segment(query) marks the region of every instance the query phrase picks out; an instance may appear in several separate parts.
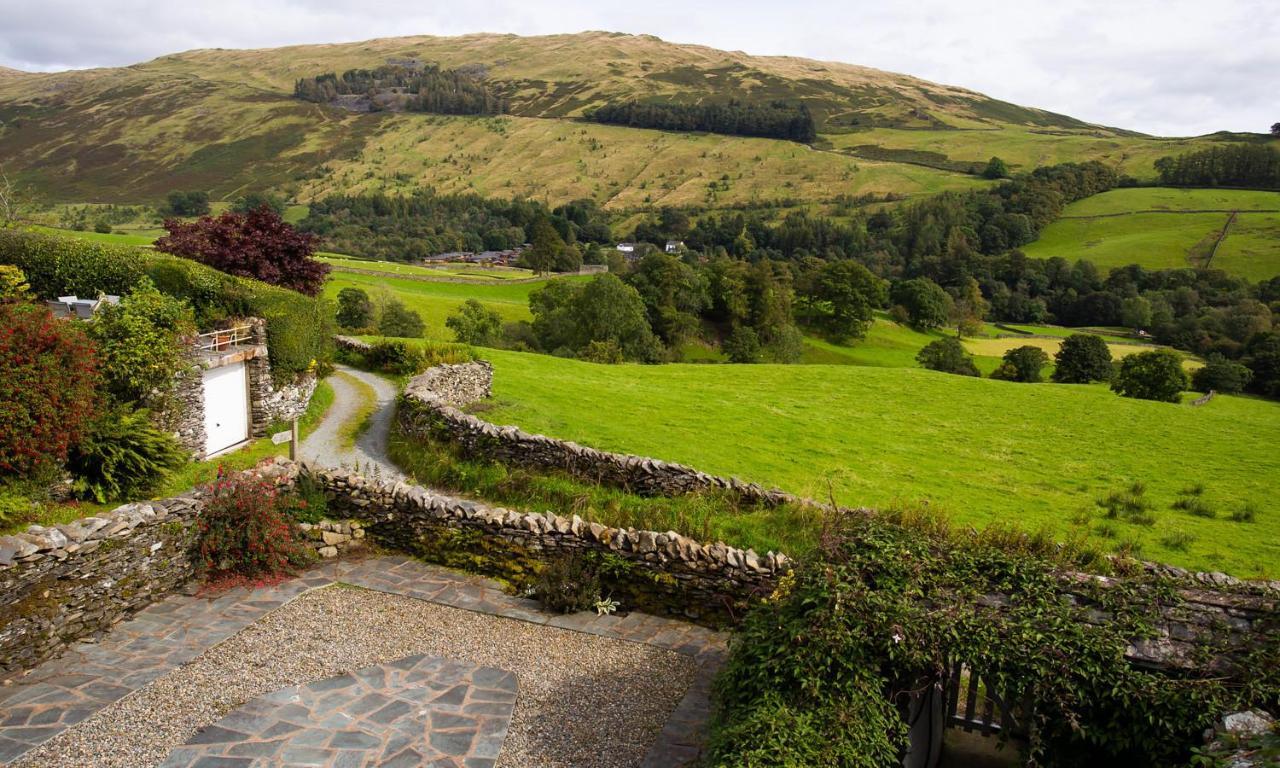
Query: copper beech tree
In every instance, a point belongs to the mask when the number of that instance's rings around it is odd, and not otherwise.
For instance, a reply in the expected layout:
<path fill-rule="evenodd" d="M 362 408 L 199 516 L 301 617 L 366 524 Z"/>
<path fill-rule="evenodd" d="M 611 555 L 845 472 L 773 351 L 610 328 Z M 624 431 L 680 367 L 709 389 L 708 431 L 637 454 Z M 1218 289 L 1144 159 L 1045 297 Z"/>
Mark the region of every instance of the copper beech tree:
<path fill-rule="evenodd" d="M 315 297 L 320 291 L 330 267 L 314 258 L 316 237 L 299 231 L 285 221 L 270 207 L 265 205 L 247 213 L 226 212 L 216 217 L 203 217 L 193 222 L 167 220 L 164 225 L 169 234 L 156 242 L 155 247 L 161 251 L 195 260 L 229 274 L 253 278 Z"/>

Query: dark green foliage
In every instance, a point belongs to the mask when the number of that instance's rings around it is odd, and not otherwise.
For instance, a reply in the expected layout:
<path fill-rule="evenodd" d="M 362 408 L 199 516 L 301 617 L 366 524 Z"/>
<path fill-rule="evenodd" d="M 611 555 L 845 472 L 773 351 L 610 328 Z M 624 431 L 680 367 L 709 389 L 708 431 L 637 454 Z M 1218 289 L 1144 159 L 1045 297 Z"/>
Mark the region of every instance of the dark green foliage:
<path fill-rule="evenodd" d="M 445 252 L 513 249 L 533 240 L 533 223 L 547 218 L 563 242 L 585 241 L 611 243 L 606 214 L 596 206 L 579 200 L 550 212 L 545 204 L 528 200 L 488 198 L 473 194 L 439 194 L 427 188 L 402 197 L 378 193 L 348 196 L 333 196 L 312 202 L 308 215 L 298 227 L 322 237 L 335 251 L 364 257 L 406 262 Z"/>
<path fill-rule="evenodd" d="M 232 206 L 232 210 L 238 213 L 248 213 L 264 206 L 269 208 L 278 215 L 284 215 L 286 204 L 284 198 L 278 195 L 263 191 L 251 191 L 235 200 Z"/>
<path fill-rule="evenodd" d="M 708 305 L 707 281 L 702 273 L 674 256 L 663 252 L 653 252 L 639 260 L 625 278 L 625 282 L 636 290 L 644 303 L 648 319 L 655 333 L 668 345 L 675 345 L 698 332 L 698 317 Z"/>
<path fill-rule="evenodd" d="M 327 302 L 250 279 L 238 278 L 190 260 L 135 247 L 107 245 L 22 231 L 0 231 L 0 263 L 21 267 L 37 296 L 44 299 L 70 294 L 96 297 L 99 293 L 128 294 L 145 274 L 162 293 L 188 301 L 193 308 L 197 325 L 206 329 L 228 319 L 256 316 L 267 320 L 268 346 L 274 376 L 286 378 L 307 371 L 313 361 L 325 362 L 332 356 L 333 311 Z"/>
<path fill-rule="evenodd" d="M 446 326 L 452 330 L 458 342 L 473 345 L 494 347 L 502 338 L 502 319 L 498 313 L 486 307 L 475 299 L 469 299 L 446 319 Z"/>
<path fill-rule="evenodd" d="M 184 464 L 188 457 L 170 432 L 157 428 L 151 421 L 148 411 L 117 408 L 97 419 L 71 452 L 67 467 L 74 477 L 74 489 L 81 497 L 101 503 L 145 497 L 168 473 Z"/>
<path fill-rule="evenodd" d="M 895 283 L 890 292 L 890 299 L 893 304 L 904 308 L 908 321 L 912 327 L 924 330 L 942 327 L 948 323 L 952 302 L 951 297 L 934 281 L 922 277 Z"/>
<path fill-rule="evenodd" d="M 885 283 L 856 261 L 844 260 L 829 263 L 820 270 L 813 287 L 814 322 L 831 340 L 839 342 L 854 338 L 862 338 L 874 319 L 874 310 L 883 306 L 886 300 Z"/>
<path fill-rule="evenodd" d="M 186 301 L 161 293 L 150 279 L 144 276 L 118 305 L 104 305 L 87 328 L 98 349 L 101 370 L 108 393 L 120 403 L 130 403 L 159 412 L 166 412 L 173 406 L 172 396 L 178 372 L 192 364 L 189 355 L 190 338 L 195 332 L 192 310 Z"/>
<path fill-rule="evenodd" d="M 1209 358 L 1204 366 L 1193 372 L 1191 380 L 1193 389 L 1202 392 L 1216 391 L 1221 394 L 1238 394 L 1246 389 L 1252 378 L 1252 372 L 1246 365 L 1226 359 L 1220 355 L 1214 355 Z"/>
<path fill-rule="evenodd" d="M 983 178 L 991 180 L 1006 178 L 1010 175 L 1006 164 L 1001 158 L 992 156 L 982 173 Z"/>
<path fill-rule="evenodd" d="M 1162 157 L 1154 162 L 1162 184 L 1178 186 L 1223 186 L 1268 189 L 1280 189 L 1280 151 L 1268 144 L 1246 143 L 1235 143 L 1215 146 L 1171 157 Z"/>
<path fill-rule="evenodd" d="M 579 353 L 579 358 L 585 361 L 600 364 L 614 365 L 623 363 L 625 359 L 624 354 L 617 342 L 611 339 L 604 340 L 593 340 Z"/>
<path fill-rule="evenodd" d="M 162 213 L 169 215 L 183 217 L 190 217 L 208 215 L 211 209 L 209 195 L 206 191 L 173 191 L 167 197 L 167 204 Z"/>
<path fill-rule="evenodd" d="M 1106 496 L 1097 500 L 1097 505 L 1103 509 L 1107 518 L 1123 520 L 1130 523 L 1147 526 L 1154 525 L 1155 517 L 1151 510 L 1151 503 L 1145 496 L 1146 485 L 1141 482 L 1134 482 L 1127 489 L 1110 491 Z"/>
<path fill-rule="evenodd" d="M 622 282 L 617 276 L 605 273 L 583 284 L 554 279 L 530 295 L 530 309 L 534 317 L 532 329 L 541 347 L 550 351 L 578 355 L 593 341 L 613 341 L 622 351 L 625 359 L 646 362 L 657 362 L 663 355 L 662 347 L 650 329 L 643 301 L 635 289 Z"/>
<path fill-rule="evenodd" d="M 1280 398 L 1280 330 L 1267 333 L 1259 333 L 1252 337 L 1245 346 L 1242 360 L 1252 373 L 1249 390 L 1273 398 Z"/>
<path fill-rule="evenodd" d="M 539 216 L 533 223 L 530 236 L 531 246 L 521 254 L 520 264 L 538 274 L 550 272 L 576 272 L 581 266 L 582 261 L 580 253 L 575 246 L 566 243 L 549 218 L 545 216 Z"/>
<path fill-rule="evenodd" d="M 1015 348 L 1008 351 L 1003 355 L 1003 363 L 992 373 L 992 378 L 1008 381 L 1028 383 L 1038 383 L 1043 381 L 1042 370 L 1049 361 L 1048 354 L 1038 347 L 1028 345 Z"/>
<path fill-rule="evenodd" d="M 325 488 L 309 474 L 300 474 L 292 492 L 279 497 L 279 508 L 294 521 L 300 523 L 316 524 L 325 519 L 327 515 L 327 500 Z"/>
<path fill-rule="evenodd" d="M 344 362 L 372 371 L 398 375 L 414 375 L 432 366 L 468 362 L 476 359 L 473 351 L 469 346 L 442 342 L 408 343 L 401 341 L 382 340 L 372 343 L 368 352 L 361 354 L 344 353 Z"/>
<path fill-rule="evenodd" d="M 1181 392 L 1189 387 L 1189 380 L 1182 366 L 1182 357 L 1173 351 L 1161 349 L 1129 356 L 1122 361 L 1119 370 L 1112 381 L 1111 388 L 1121 396 L 1175 403 L 1179 401 Z"/>
<path fill-rule="evenodd" d="M 100 221 L 94 224 L 94 232 L 101 234 L 109 234 L 112 232 L 112 228 L 111 224 L 105 221 Z"/>
<path fill-rule="evenodd" d="M 595 568 L 583 557 L 576 555 L 554 558 L 538 573 L 534 586 L 534 595 L 548 611 L 559 613 L 572 613 L 591 609 L 601 597 L 600 577 Z"/>
<path fill-rule="evenodd" d="M 783 139 L 809 144 L 816 139 L 816 124 L 807 107 L 802 104 L 798 106 L 779 101 L 763 104 L 745 104 L 732 100 L 724 104 L 699 104 L 695 105 L 668 103 L 636 102 L 609 103 L 596 108 L 585 115 L 588 120 L 603 123 L 671 131 L 702 131 L 715 133 Z"/>
<path fill-rule="evenodd" d="M 359 330 L 369 327 L 373 319 L 374 307 L 367 293 L 362 289 L 351 287 L 345 287 L 340 290 L 337 296 L 338 307 L 336 317 L 337 323 L 341 328 L 349 330 Z"/>
<path fill-rule="evenodd" d="M 1088 334 L 1073 334 L 1064 339 L 1055 356 L 1055 369 L 1052 376 L 1053 381 L 1060 383 L 1086 383 L 1109 380 L 1113 373 L 1111 352 L 1105 341 L 1099 336 Z"/>
<path fill-rule="evenodd" d="M 383 307 L 378 328 L 380 334 L 386 336 L 408 338 L 421 338 L 425 329 L 425 325 L 421 317 L 417 312 L 410 309 L 399 300 L 392 298 Z"/>
<path fill-rule="evenodd" d="M 406 66 L 393 64 L 372 69 L 349 69 L 339 77 L 332 73 L 296 80 L 295 96 L 310 102 L 327 103 L 346 95 L 369 96 L 369 110 L 391 109 L 442 114 L 469 115 L 497 115 L 505 111 L 505 100 L 486 86 L 481 72 L 441 68 L 434 64 Z"/>
<path fill-rule="evenodd" d="M 1031 702 L 1025 759 L 1042 766 L 1129 765 L 1151 768 L 1185 764 L 1203 731 L 1221 712 L 1268 705 L 1280 697 L 1280 671 L 1265 661 L 1277 651 L 1276 638 L 1263 641 L 1227 673 L 1217 670 L 1170 675 L 1131 665 L 1123 656 L 1133 638 L 1151 635 L 1162 622 L 1160 610 L 1179 599 L 1172 586 L 1149 576 L 1106 585 L 1073 581 L 1074 600 L 1065 600 L 1057 566 L 1034 546 L 995 535 L 957 533 L 939 525 L 846 514 L 830 522 L 818 551 L 781 580 L 774 594 L 751 610 L 737 633 L 715 687 L 717 708 L 707 755 L 708 766 L 888 766 L 897 764 L 906 745 L 901 692 L 921 689 L 961 660 L 1009 700 Z M 1204 637 L 1205 659 L 1220 651 L 1212 635 Z M 995 608 L 983 598 L 997 593 L 1008 597 Z M 1094 610 L 1109 615 L 1099 624 L 1089 619 Z"/>
<path fill-rule="evenodd" d="M 759 363 L 762 352 L 758 337 L 754 330 L 748 326 L 737 326 L 723 343 L 722 347 L 724 352 L 732 363 Z"/>
<path fill-rule="evenodd" d="M 964 348 L 959 339 L 952 337 L 946 337 L 929 343 L 917 354 L 916 359 L 924 368 L 947 373 L 977 377 L 981 375 L 971 356 Z"/>

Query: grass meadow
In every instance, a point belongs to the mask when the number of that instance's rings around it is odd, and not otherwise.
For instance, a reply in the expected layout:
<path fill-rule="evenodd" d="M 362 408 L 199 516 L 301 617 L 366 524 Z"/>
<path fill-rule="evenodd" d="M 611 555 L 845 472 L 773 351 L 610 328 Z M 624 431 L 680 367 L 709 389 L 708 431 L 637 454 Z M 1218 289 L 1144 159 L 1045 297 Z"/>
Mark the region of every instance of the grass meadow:
<path fill-rule="evenodd" d="M 994 523 L 1051 529 L 1060 537 L 1086 534 L 1108 546 L 1137 548 L 1142 556 L 1193 568 L 1224 570 L 1244 577 L 1280 574 L 1280 503 L 1274 495 L 1274 478 L 1280 475 L 1280 404 L 1250 398 L 1220 397 L 1199 408 L 1119 398 L 1102 385 L 1028 385 L 945 375 L 916 369 L 823 365 L 791 366 L 599 365 L 532 354 L 484 350 L 495 366 L 494 403 L 484 418 L 601 448 L 653 456 L 819 498 L 831 491 L 841 503 L 882 507 L 926 507 L 946 513 L 954 522 L 981 527 Z M 1109 518 L 1097 501 L 1140 482 L 1151 519 Z M 768 530 L 743 521 L 741 540 L 766 549 L 777 543 Z M 1173 508 L 1186 490 L 1199 487 L 1197 514 Z M 1255 521 L 1236 522 L 1248 509 Z"/>
<path fill-rule="evenodd" d="M 1061 218 L 1046 227 L 1037 241 L 1022 248 L 1027 255 L 1036 258 L 1062 257 L 1069 260 L 1088 259 L 1104 269 L 1136 264 L 1153 269 L 1184 268 L 1203 265 L 1232 212 L 1238 212 L 1210 265 L 1258 282 L 1280 274 L 1280 192 L 1207 189 L 1132 188 L 1114 190 L 1070 204 Z"/>

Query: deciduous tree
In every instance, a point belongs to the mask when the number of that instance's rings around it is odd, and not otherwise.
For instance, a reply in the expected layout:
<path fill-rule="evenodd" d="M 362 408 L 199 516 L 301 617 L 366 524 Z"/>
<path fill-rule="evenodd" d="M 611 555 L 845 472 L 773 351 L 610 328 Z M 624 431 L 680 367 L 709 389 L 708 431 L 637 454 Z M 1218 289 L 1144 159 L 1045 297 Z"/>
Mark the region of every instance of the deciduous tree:
<path fill-rule="evenodd" d="M 1088 334 L 1074 334 L 1065 338 L 1055 356 L 1055 369 L 1052 376 L 1053 381 L 1060 383 L 1085 383 L 1110 380 L 1112 374 L 1112 358 L 1110 350 L 1105 341 L 1099 336 Z"/>
<path fill-rule="evenodd" d="M 383 308 L 378 329 L 383 336 L 410 338 L 421 338 L 425 329 L 424 322 L 418 313 L 410 309 L 397 299 L 390 299 Z"/>
<path fill-rule="evenodd" d="M 922 366 L 928 369 L 942 372 L 976 377 L 980 375 L 971 355 L 965 350 L 960 340 L 954 337 L 947 337 L 933 341 L 927 345 L 917 354 L 916 359 Z"/>
<path fill-rule="evenodd" d="M 843 260 L 830 263 L 823 267 L 817 278 L 815 288 L 815 307 L 818 313 L 817 324 L 834 341 L 840 342 L 853 338 L 862 338 L 873 321 L 874 311 L 885 303 L 886 293 L 884 281 L 874 275 L 862 265 L 852 260 Z"/>
<path fill-rule="evenodd" d="M 1178 402 L 1182 391 L 1186 390 L 1189 384 L 1188 377 L 1182 366 L 1182 358 L 1177 353 L 1167 349 L 1160 349 L 1128 356 L 1122 362 L 1118 372 L 1112 381 L 1111 388 L 1122 396 L 1166 402 Z"/>
<path fill-rule="evenodd" d="M 345 287 L 340 290 L 337 296 L 338 307 L 336 317 L 339 326 L 348 330 L 357 330 L 367 328 L 373 322 L 374 306 L 367 293 L 362 289 L 351 287 Z"/>
<path fill-rule="evenodd" d="M 941 327 L 948 323 L 952 302 L 951 297 L 935 282 L 927 278 L 916 278 L 896 283 L 891 290 L 891 300 L 893 304 L 903 307 L 910 326 L 923 330 Z"/>
<path fill-rule="evenodd" d="M 1042 373 L 1043 367 L 1048 364 L 1049 360 L 1048 354 L 1038 347 L 1029 345 L 1024 345 L 1007 351 L 1003 356 L 1003 363 L 992 373 L 992 378 L 1009 381 L 1029 383 L 1037 383 L 1043 380 Z"/>
<path fill-rule="evenodd" d="M 497 312 L 486 307 L 475 299 L 469 299 L 446 319 L 446 326 L 452 330 L 458 342 L 480 346 L 496 346 L 502 334 L 502 319 Z"/>

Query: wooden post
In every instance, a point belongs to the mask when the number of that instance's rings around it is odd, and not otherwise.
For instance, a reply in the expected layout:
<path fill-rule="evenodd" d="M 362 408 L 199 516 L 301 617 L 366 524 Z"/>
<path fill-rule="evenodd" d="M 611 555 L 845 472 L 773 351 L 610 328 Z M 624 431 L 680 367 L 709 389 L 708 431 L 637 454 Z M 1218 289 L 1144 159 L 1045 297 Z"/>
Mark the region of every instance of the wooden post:
<path fill-rule="evenodd" d="M 296 417 L 292 420 L 291 427 L 291 434 L 289 456 L 292 461 L 298 461 L 299 448 L 298 446 L 299 440 L 299 431 L 298 420 Z"/>

